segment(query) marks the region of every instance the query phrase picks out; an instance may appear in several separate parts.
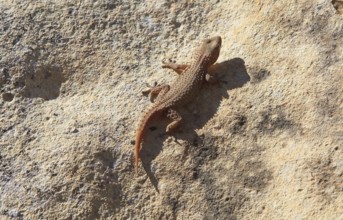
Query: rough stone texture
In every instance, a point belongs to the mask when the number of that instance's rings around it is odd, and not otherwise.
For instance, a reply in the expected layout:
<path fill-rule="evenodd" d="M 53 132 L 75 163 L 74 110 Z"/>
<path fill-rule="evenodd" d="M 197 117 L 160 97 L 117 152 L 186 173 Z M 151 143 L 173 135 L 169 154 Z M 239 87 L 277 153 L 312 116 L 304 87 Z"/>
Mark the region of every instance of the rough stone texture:
<path fill-rule="evenodd" d="M 56 1 L 0 0 L 0 12 L 0 214 L 0 219 L 289 219 L 343 219 L 343 96 L 343 29 L 342 2 L 322 0 L 258 1 L 241 0 L 221 1 L 182 1 L 175 3 L 168 1 Z M 165 124 L 159 122 L 147 133 L 141 155 L 143 159 L 138 178 L 134 172 L 133 138 L 138 119 L 149 104 L 148 98 L 140 95 L 146 84 L 172 82 L 176 74 L 161 68 L 162 58 L 171 58 L 181 62 L 189 62 L 194 49 L 204 37 L 219 35 L 223 38 L 222 51 L 214 71 L 221 77 L 223 82 L 205 87 L 197 100 L 184 109 L 185 124 L 172 136 L 164 134 Z"/>

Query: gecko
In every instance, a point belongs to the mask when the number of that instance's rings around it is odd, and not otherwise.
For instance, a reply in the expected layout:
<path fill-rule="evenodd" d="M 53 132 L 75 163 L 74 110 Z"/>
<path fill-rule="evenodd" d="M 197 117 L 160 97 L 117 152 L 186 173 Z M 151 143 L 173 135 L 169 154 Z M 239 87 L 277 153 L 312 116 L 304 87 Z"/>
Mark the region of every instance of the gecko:
<path fill-rule="evenodd" d="M 213 79 L 208 70 L 217 60 L 219 56 L 222 40 L 220 36 L 210 38 L 206 39 L 202 42 L 200 47 L 196 51 L 194 58 L 190 65 L 184 64 L 176 64 L 170 60 L 168 61 L 163 60 L 162 68 L 166 68 L 174 70 L 178 75 L 177 79 L 170 85 L 166 84 L 153 86 L 144 91 L 149 94 L 149 97 L 154 101 L 152 106 L 144 113 L 139 123 L 136 131 L 135 144 L 135 167 L 136 175 L 138 175 L 139 156 L 141 144 L 149 123 L 152 119 L 159 115 L 165 116 L 172 121 L 166 126 L 166 132 L 169 133 L 176 129 L 182 123 L 182 116 L 179 114 L 178 109 L 193 100 L 198 95 L 201 88 L 204 83 Z"/>

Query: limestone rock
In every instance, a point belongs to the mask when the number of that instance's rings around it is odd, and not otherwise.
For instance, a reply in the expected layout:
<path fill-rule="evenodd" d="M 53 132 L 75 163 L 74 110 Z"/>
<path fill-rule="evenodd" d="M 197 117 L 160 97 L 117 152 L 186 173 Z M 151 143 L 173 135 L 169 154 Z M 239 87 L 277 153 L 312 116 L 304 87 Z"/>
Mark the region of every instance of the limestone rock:
<path fill-rule="evenodd" d="M 218 1 L 183 1 L 175 3 L 168 1 L 52 1 L 2 0 L 0 8 L 0 219 L 343 219 L 343 126 L 342 122 L 343 104 L 343 21 L 341 1 L 308 0 L 294 1 L 250 1 L 246 0 Z M 139 176 L 135 176 L 133 142 L 137 122 L 143 111 L 150 105 L 148 98 L 140 95 L 146 84 L 173 82 L 177 75 L 160 67 L 162 58 L 170 58 L 182 63 L 190 62 L 194 50 L 205 37 L 220 35 L 223 39 L 220 57 L 213 71 L 221 77 L 222 82 L 216 85 L 206 85 L 197 99 L 183 110 L 184 124 L 172 137 L 164 133 L 165 123 L 159 120 L 147 134 L 141 154 Z"/>

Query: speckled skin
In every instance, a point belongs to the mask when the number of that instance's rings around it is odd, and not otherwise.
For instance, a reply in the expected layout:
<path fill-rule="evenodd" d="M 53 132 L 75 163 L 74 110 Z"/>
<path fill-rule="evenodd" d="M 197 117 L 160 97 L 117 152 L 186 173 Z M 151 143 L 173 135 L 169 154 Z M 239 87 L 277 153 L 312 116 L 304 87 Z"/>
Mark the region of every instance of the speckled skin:
<path fill-rule="evenodd" d="M 147 128 L 147 125 L 154 115 L 168 113 L 165 115 L 173 120 L 167 127 L 167 132 L 169 132 L 175 128 L 180 124 L 182 118 L 176 111 L 177 108 L 186 104 L 195 98 L 206 79 L 206 75 L 210 66 L 214 64 L 218 58 L 221 45 L 221 37 L 218 36 L 204 40 L 200 48 L 197 50 L 195 58 L 191 64 L 192 65 L 180 65 L 169 63 L 163 66 L 165 68 L 169 68 L 179 73 L 179 76 L 175 82 L 169 86 L 167 85 L 158 88 L 160 90 L 154 91 L 158 96 L 156 97 L 155 102 L 151 108 L 145 113 L 140 122 L 136 132 L 135 153 L 136 161 L 135 159 L 136 168 L 136 172 L 138 175 L 138 167 L 140 146 L 145 132 Z"/>

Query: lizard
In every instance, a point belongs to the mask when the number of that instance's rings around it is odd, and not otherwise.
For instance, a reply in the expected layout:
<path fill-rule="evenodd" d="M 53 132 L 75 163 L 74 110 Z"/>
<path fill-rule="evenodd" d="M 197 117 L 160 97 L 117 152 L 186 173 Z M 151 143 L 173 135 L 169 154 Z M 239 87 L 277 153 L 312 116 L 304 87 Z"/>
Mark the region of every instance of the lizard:
<path fill-rule="evenodd" d="M 138 168 L 140 147 L 145 133 L 148 127 L 148 123 L 157 115 L 164 115 L 173 121 L 166 126 L 166 133 L 169 133 L 177 128 L 182 123 L 182 118 L 177 109 L 191 101 L 199 92 L 202 86 L 206 81 L 210 81 L 212 77 L 209 73 L 209 69 L 217 60 L 219 56 L 222 40 L 220 36 L 209 38 L 204 40 L 201 45 L 196 51 L 194 58 L 190 65 L 182 64 L 177 64 L 170 61 L 166 62 L 164 59 L 163 62 L 162 68 L 166 68 L 174 70 L 178 74 L 178 78 L 170 85 L 165 84 L 151 87 L 147 90 L 145 92 L 149 93 L 150 98 L 155 97 L 153 105 L 144 113 L 139 123 L 136 131 L 135 144 L 135 167 L 136 175 L 138 175 Z"/>

